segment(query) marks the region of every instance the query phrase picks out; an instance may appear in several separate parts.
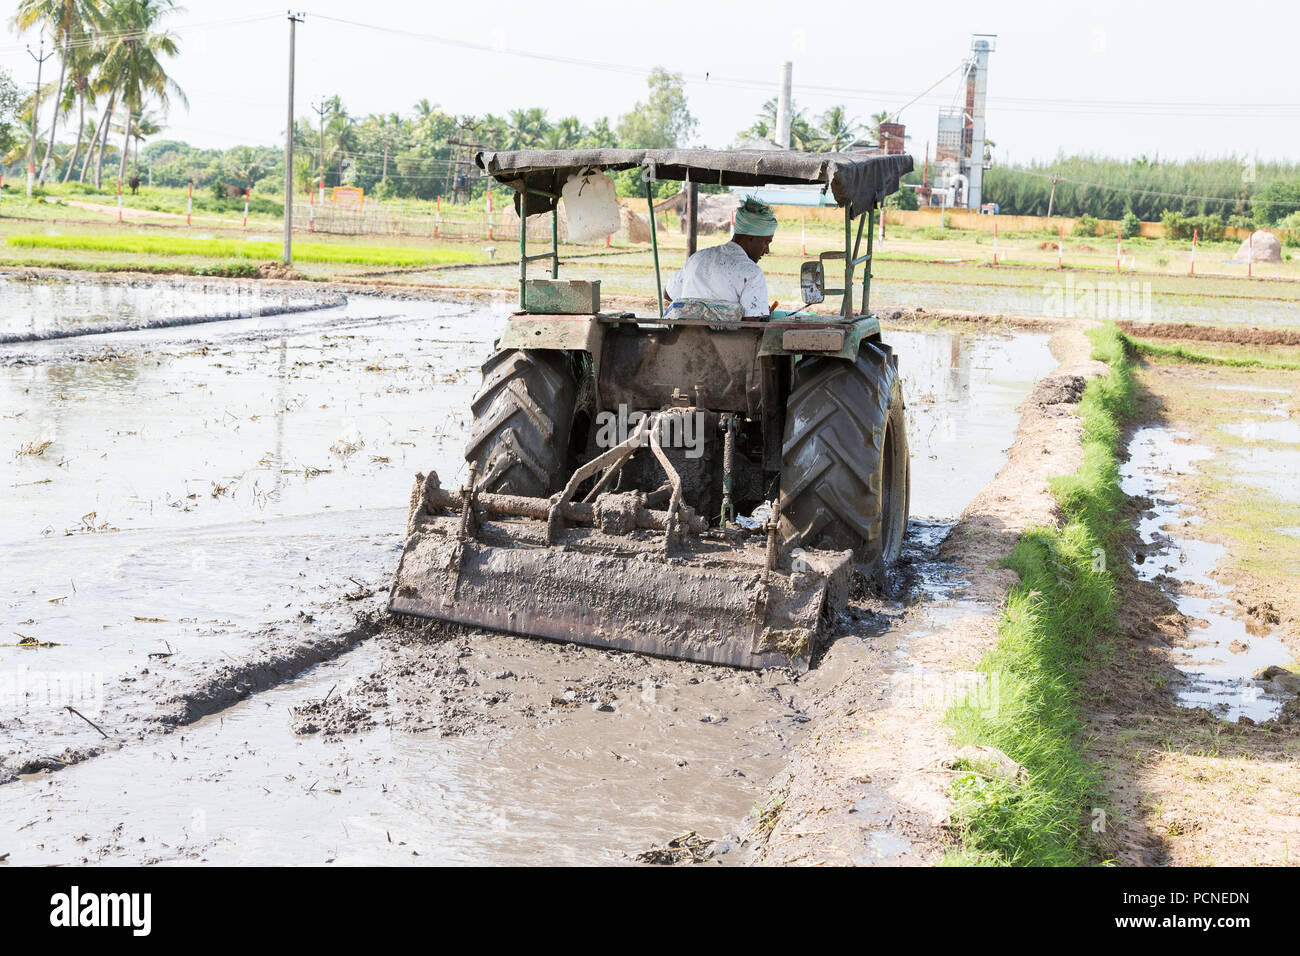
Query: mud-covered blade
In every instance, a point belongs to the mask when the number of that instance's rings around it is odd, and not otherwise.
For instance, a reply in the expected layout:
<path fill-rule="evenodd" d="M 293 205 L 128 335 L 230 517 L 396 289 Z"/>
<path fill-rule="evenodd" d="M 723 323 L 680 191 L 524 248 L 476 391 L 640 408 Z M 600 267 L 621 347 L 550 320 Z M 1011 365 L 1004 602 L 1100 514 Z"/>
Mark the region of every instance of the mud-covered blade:
<path fill-rule="evenodd" d="M 392 612 L 422 616 L 545 638 L 687 660 L 749 668 L 786 665 L 806 670 L 831 578 L 847 580 L 848 552 L 832 574 L 808 570 L 797 573 L 768 572 L 759 567 L 715 561 L 666 560 L 645 553 L 631 557 L 577 550 L 504 545 L 457 537 L 427 526 L 410 534 L 391 593 L 389 607 Z"/>

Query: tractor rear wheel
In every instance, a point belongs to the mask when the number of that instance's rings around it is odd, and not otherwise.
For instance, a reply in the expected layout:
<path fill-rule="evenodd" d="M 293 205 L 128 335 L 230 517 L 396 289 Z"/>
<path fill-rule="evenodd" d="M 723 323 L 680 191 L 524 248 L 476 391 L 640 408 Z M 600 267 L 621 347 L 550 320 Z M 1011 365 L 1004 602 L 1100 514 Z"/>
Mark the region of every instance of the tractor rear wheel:
<path fill-rule="evenodd" d="M 856 361 L 826 356 L 807 356 L 795 366 L 788 402 L 782 453 L 780 523 L 782 540 L 793 546 L 855 551 L 855 559 L 877 573 L 897 561 L 901 550 L 909 512 L 910 470 L 903 400 L 896 356 L 882 343 L 863 343 Z"/>
<path fill-rule="evenodd" d="M 477 489 L 486 492 L 546 498 L 561 489 L 570 472 L 569 449 L 578 389 L 569 354 L 559 351 L 505 349 L 494 353 L 482 366 L 483 383 L 472 401 L 473 429 L 465 455 L 467 461 L 477 465 Z"/>

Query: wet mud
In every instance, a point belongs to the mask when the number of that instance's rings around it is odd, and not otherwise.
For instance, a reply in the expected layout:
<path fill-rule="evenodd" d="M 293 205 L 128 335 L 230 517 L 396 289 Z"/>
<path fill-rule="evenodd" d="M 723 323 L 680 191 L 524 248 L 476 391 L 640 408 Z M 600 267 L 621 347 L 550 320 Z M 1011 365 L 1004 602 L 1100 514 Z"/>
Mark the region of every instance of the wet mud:
<path fill-rule="evenodd" d="M 855 668 L 906 669 L 906 633 L 948 616 L 960 581 L 938 557 L 939 544 L 966 503 L 999 470 L 1016 430 L 1018 405 L 1054 363 L 1044 334 L 890 333 L 905 375 L 913 466 L 913 516 L 904 564 L 883 592 L 859 589 L 810 673 L 746 672 L 386 618 L 380 611 L 400 546 L 411 473 L 420 469 L 460 478 L 468 405 L 482 361 L 508 307 L 351 296 L 347 304 L 314 312 L 15 346 L 23 361 L 0 370 L 0 441 L 13 448 L 48 441 L 40 454 L 2 456 L 0 475 L 9 499 L 0 533 L 6 563 L 0 612 L 5 627 L 51 646 L 0 648 L 0 671 L 10 679 L 1 710 L 0 831 L 12 862 L 636 862 L 638 854 L 695 830 L 682 858 L 744 863 L 757 808 L 819 704 Z M 881 855 L 900 850 L 882 830 Z"/>

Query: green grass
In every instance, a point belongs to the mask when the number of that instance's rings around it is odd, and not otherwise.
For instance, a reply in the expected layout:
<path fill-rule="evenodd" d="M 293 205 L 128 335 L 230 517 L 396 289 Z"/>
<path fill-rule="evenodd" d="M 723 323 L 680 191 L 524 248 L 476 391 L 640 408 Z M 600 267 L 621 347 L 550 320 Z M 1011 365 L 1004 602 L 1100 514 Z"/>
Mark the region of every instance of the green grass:
<path fill-rule="evenodd" d="M 996 747 L 1028 770 L 1022 781 L 987 772 L 991 769 L 974 762 L 951 785 L 956 804 L 954 819 L 963 846 L 944 861 L 951 865 L 1083 865 L 1095 859 L 1087 837 L 1094 807 L 1101 805 L 1102 774 L 1087 755 L 1081 694 L 1084 674 L 1107 651 L 1118 598 L 1109 568 L 1122 559 L 1118 512 L 1124 497 L 1119 485 L 1118 458 L 1122 423 L 1135 409 L 1133 372 L 1122 335 L 1112 324 L 1093 330 L 1094 356 L 1110 364 L 1110 375 L 1089 382 L 1079 408 L 1084 424 L 1084 461 L 1077 473 L 1051 481 L 1065 519 L 1062 528 L 1034 528 L 1024 533 L 1004 565 L 1020 573 L 999 623 L 999 644 L 980 663 L 987 689 L 952 708 L 947 715 L 959 743 Z"/>
<path fill-rule="evenodd" d="M 1169 358 L 1190 363 L 1218 365 L 1227 367 L 1281 370 L 1300 370 L 1300 362 L 1292 362 L 1244 356 L 1236 356 L 1195 351 L 1180 345 L 1166 345 L 1136 338 L 1120 333 L 1126 347 L 1134 353 L 1154 357 Z"/>
<path fill-rule="evenodd" d="M 96 236 L 78 235 L 52 236 L 27 234 L 9 236 L 6 241 L 10 247 L 72 251 L 92 251 L 147 255 L 195 256 L 225 259 L 278 260 L 282 252 L 282 244 L 270 241 L 192 238 L 179 236 L 143 235 Z M 451 264 L 476 261 L 478 253 L 464 249 L 438 249 L 299 242 L 294 243 L 295 261 L 331 264 L 356 264 L 382 266 L 410 266 Z"/>

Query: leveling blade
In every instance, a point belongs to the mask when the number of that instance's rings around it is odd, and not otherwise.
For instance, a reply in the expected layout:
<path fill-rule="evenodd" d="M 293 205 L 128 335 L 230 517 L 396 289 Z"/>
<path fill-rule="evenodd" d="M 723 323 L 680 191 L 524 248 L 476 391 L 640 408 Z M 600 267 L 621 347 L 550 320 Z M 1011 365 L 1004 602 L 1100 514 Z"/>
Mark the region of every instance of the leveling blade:
<path fill-rule="evenodd" d="M 543 521 L 484 521 L 473 538 L 464 537 L 456 516 L 418 520 L 409 536 L 390 595 L 390 611 L 505 631 L 517 634 L 678 659 L 748 668 L 784 666 L 807 670 L 823 609 L 845 598 L 851 569 L 850 552 L 818 552 L 796 562 L 803 571 L 767 571 L 763 547 L 699 542 L 687 557 L 664 557 L 661 535 L 614 537 L 583 529 L 568 530 L 559 546 L 547 546 Z"/>

